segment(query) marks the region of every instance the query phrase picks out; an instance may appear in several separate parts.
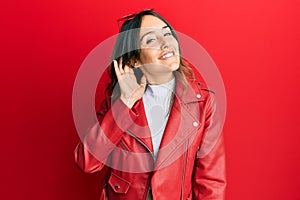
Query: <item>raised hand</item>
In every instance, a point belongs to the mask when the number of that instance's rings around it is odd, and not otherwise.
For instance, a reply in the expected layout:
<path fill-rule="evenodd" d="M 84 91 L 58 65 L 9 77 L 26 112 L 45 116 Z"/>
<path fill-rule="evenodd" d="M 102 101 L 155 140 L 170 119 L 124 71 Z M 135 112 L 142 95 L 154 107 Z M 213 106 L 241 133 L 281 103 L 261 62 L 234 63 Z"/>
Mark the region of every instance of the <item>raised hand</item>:
<path fill-rule="evenodd" d="M 115 60 L 113 60 L 115 72 L 119 83 L 121 93 L 120 98 L 127 106 L 127 107 L 132 108 L 136 101 L 142 97 L 144 93 L 146 85 L 146 78 L 144 75 L 141 79 L 140 84 L 138 83 L 135 75 L 133 69 L 126 65 L 125 66 L 123 70 L 122 65 L 122 60 L 121 58 L 119 63 Z"/>

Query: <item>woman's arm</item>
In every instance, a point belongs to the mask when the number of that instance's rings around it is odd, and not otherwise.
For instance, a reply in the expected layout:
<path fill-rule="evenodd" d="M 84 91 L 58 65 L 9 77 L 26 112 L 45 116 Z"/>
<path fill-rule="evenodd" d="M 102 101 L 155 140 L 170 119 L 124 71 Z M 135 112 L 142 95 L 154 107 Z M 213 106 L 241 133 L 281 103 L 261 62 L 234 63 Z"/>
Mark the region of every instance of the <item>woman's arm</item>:
<path fill-rule="evenodd" d="M 134 122 L 138 116 L 137 110 L 139 106 L 141 106 L 142 101 L 137 101 L 133 108 L 129 109 L 123 102 L 123 101 L 119 99 L 115 101 L 111 108 L 107 108 L 107 103 L 103 100 L 102 106 L 98 113 L 98 121 L 88 130 L 86 134 L 82 140 L 77 146 L 75 150 L 75 161 L 82 170 L 87 173 L 92 173 L 100 170 L 104 167 L 103 163 L 107 163 L 107 159 L 109 155 L 113 150 L 119 143 L 124 133 Z"/>
<path fill-rule="evenodd" d="M 129 68 L 126 64 L 123 70 L 121 59 L 119 64 L 114 60 L 114 67 L 117 77 L 121 92 L 120 98 L 115 101 L 110 108 L 110 102 L 107 101 L 111 95 L 111 91 L 106 93 L 106 99 L 102 101 L 102 105 L 100 109 L 97 113 L 98 117 L 98 122 L 93 125 L 75 149 L 75 160 L 78 165 L 84 172 L 91 173 L 101 170 L 107 161 L 108 157 L 113 150 L 119 143 L 124 133 L 134 122 L 138 116 L 137 110 L 139 110 L 142 105 L 141 98 L 144 92 L 146 85 L 146 79 L 143 75 L 140 85 L 137 81 L 132 68 Z"/>

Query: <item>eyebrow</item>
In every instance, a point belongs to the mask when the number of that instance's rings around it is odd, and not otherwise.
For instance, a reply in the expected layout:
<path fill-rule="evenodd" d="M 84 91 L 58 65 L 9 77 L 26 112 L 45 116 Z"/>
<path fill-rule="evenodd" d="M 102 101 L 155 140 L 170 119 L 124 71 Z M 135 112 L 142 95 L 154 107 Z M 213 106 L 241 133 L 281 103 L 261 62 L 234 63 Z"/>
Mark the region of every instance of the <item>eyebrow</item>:
<path fill-rule="evenodd" d="M 142 41 L 145 36 L 149 34 L 154 33 L 154 31 L 150 31 L 146 33 L 141 37 L 140 41 Z M 167 26 L 164 26 L 160 29 L 162 30 L 170 27 L 166 25 Z"/>

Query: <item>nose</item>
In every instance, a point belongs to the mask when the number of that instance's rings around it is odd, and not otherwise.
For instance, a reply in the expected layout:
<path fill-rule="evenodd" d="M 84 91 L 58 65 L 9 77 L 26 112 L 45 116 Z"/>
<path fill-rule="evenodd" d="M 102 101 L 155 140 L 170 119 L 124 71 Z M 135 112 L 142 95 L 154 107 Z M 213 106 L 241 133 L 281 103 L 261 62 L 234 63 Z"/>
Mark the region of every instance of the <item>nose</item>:
<path fill-rule="evenodd" d="M 168 49 L 170 45 L 170 44 L 165 37 L 162 37 L 161 40 L 161 49 Z"/>

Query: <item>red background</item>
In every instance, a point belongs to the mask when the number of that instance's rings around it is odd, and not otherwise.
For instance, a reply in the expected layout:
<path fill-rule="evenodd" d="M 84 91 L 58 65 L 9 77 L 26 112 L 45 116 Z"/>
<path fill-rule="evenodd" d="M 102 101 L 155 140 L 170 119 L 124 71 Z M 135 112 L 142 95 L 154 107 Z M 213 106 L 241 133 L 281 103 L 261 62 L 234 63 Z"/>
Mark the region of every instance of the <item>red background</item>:
<path fill-rule="evenodd" d="M 1 112 L 1 172 L 0 191 L 1 199 L 20 199 L 91 200 L 98 199 L 98 183 L 97 174 L 91 175 L 83 174 L 75 165 L 73 159 L 73 151 L 79 139 L 72 119 L 72 89 L 76 74 L 83 60 L 92 49 L 101 42 L 118 31 L 116 18 L 147 8 L 153 8 L 160 13 L 179 31 L 188 35 L 198 41 L 209 53 L 216 63 L 223 77 L 227 92 L 228 110 L 224 129 L 226 142 L 227 156 L 228 187 L 227 196 L 229 200 L 280 200 L 284 199 L 293 200 L 300 199 L 300 129 L 299 110 L 300 92 L 298 83 L 300 62 L 299 58 L 300 42 L 300 3 L 296 0 L 252 0 L 242 1 L 238 0 L 180 1 L 135 0 L 102 2 L 98 1 L 72 1 L 68 0 L 52 1 L 13 1 L 1 2 L 0 10 L 1 36 L 1 96 L 0 100 Z"/>

